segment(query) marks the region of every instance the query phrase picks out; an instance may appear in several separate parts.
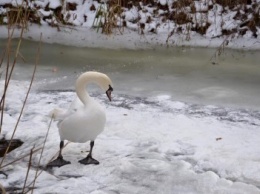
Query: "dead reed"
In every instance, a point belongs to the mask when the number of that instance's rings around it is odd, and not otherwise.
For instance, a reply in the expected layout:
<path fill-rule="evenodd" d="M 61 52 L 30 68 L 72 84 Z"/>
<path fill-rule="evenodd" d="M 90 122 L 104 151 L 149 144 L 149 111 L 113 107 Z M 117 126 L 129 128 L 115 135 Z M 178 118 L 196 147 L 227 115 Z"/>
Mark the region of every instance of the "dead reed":
<path fill-rule="evenodd" d="M 116 24 L 120 21 L 122 21 L 122 15 L 121 15 L 123 11 L 121 3 L 121 0 L 111 0 L 107 2 L 109 3 L 104 4 L 100 4 L 96 12 L 95 18 L 93 22 L 93 27 L 97 28 L 97 31 L 99 31 L 99 29 L 102 29 L 102 33 L 109 35 L 113 33 L 113 29 L 117 28 L 120 32 L 122 24 L 120 25 Z"/>
<path fill-rule="evenodd" d="M 24 60 L 21 54 L 21 50 L 20 50 L 23 40 L 23 35 L 28 26 L 30 11 L 28 11 L 28 6 L 18 6 L 17 9 L 13 9 L 9 11 L 7 15 L 9 22 L 7 28 L 8 32 L 8 36 L 5 50 L 2 55 L 0 62 L 1 68 L 4 69 L 4 79 L 3 92 L 1 98 L 0 104 L 1 110 L 0 133 L 3 133 L 2 128 L 5 121 L 4 116 L 6 103 L 5 103 L 8 96 L 7 91 L 9 87 L 11 82 L 11 78 L 15 68 L 18 58 L 22 58 Z M 47 130 L 46 136 L 44 141 L 42 147 L 38 148 L 33 147 L 29 153 L 25 153 L 23 156 L 16 158 L 12 161 L 5 162 L 6 156 L 10 150 L 12 144 L 14 140 L 14 136 L 16 132 L 22 116 L 24 112 L 24 109 L 32 87 L 36 73 L 37 65 L 39 64 L 41 45 L 41 37 L 40 39 L 37 54 L 35 59 L 35 63 L 31 78 L 30 83 L 21 107 L 19 115 L 15 124 L 14 128 L 8 130 L 12 130 L 11 138 L 7 141 L 8 145 L 6 146 L 5 151 L 1 159 L 0 166 L 0 172 L 4 173 L 2 172 L 4 168 L 19 161 L 29 156 L 29 163 L 26 174 L 24 182 L 23 188 L 20 188 L 21 192 L 24 193 L 29 191 L 33 191 L 34 185 L 35 187 L 35 182 L 38 177 L 38 170 L 42 156 L 49 130 Z M 33 183 L 27 184 L 29 173 L 33 165 L 32 162 L 33 154 L 41 150 L 40 159 L 37 166 L 36 174 Z M 18 43 L 15 48 L 13 53 L 13 48 L 11 47 L 14 36 L 14 31 L 19 29 L 20 33 L 18 39 Z M 4 189 L 0 183 L 0 188 L 3 194 L 7 191 Z M 21 3 L 26 5 L 26 0 Z"/>
<path fill-rule="evenodd" d="M 221 32 L 223 36 L 233 34 L 237 34 L 242 36 L 248 32 L 252 32 L 254 37 L 258 37 L 257 29 L 260 28 L 260 18 L 259 14 L 260 6 L 256 1 L 248 0 L 182 0 L 166 1 L 166 3 L 156 0 L 134 0 L 130 1 L 124 0 L 109 0 L 105 2 L 98 0 L 96 0 L 100 6 L 95 8 L 96 4 L 90 7 L 90 11 L 96 11 L 96 15 L 93 22 L 93 27 L 97 28 L 98 32 L 101 28 L 101 32 L 108 35 L 114 33 L 113 29 L 118 29 L 121 34 L 123 31 L 124 27 L 127 27 L 128 22 L 137 23 L 139 27 L 139 33 L 143 34 L 151 32 L 156 34 L 156 30 L 154 27 L 148 31 L 147 28 L 153 19 L 161 20 L 158 25 L 163 25 L 170 21 L 174 23 L 175 27 L 169 30 L 169 33 L 174 34 L 180 34 L 185 36 L 185 40 L 189 40 L 191 31 L 196 32 L 202 35 L 206 34 L 212 22 L 208 20 L 208 12 L 214 12 L 217 7 L 222 6 L 222 15 L 230 11 L 236 13 L 233 19 L 242 21 L 237 26 L 230 28 L 223 28 Z M 78 16 L 69 12 L 75 11 L 78 6 L 85 6 L 85 1 L 83 1 L 81 5 L 76 3 L 68 3 L 62 0 L 60 6 L 54 9 L 47 4 L 43 9 L 46 11 L 52 11 L 52 14 L 45 16 L 39 16 L 39 11 L 40 7 L 35 6 L 32 8 L 28 6 L 29 2 L 34 5 L 33 0 L 28 0 L 18 6 L 6 5 L 6 7 L 9 7 L 8 12 L 0 14 L 0 25 L 5 23 L 4 19 L 8 14 L 8 23 L 15 23 L 23 26 L 28 21 L 40 24 L 42 20 L 46 22 L 51 26 L 56 27 L 60 31 L 60 26 L 69 25 L 74 25 L 70 22 Z M 132 9 L 133 8 L 137 8 L 140 15 L 145 15 L 149 8 L 153 10 L 152 15 L 147 17 L 146 21 L 144 22 L 143 18 L 139 17 L 134 21 L 126 21 L 125 18 L 124 12 Z M 88 21 L 88 16 L 84 14 L 84 20 Z M 253 17 L 248 18 L 249 14 Z"/>

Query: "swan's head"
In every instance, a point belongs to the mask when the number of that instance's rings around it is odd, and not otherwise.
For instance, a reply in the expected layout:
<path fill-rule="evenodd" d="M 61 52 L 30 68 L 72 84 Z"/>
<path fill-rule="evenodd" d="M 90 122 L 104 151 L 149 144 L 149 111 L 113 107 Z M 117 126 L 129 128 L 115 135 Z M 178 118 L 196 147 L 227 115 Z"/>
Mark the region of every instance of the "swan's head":
<path fill-rule="evenodd" d="M 107 75 L 100 73 L 99 72 L 98 81 L 97 79 L 97 84 L 105 91 L 107 96 L 110 101 L 112 100 L 111 96 L 113 89 L 112 85 L 113 85 L 111 80 Z"/>
<path fill-rule="evenodd" d="M 99 87 L 105 91 L 108 98 L 111 102 L 111 94 L 113 90 L 113 85 L 111 79 L 105 74 L 97 72 L 91 71 L 87 72 L 86 72 L 80 75 L 76 82 L 76 90 L 78 94 L 79 98 L 81 95 L 82 90 L 83 92 L 83 88 L 85 88 L 86 84 L 90 83 L 94 83 L 98 85 Z M 82 102 L 84 101 L 83 99 Z"/>

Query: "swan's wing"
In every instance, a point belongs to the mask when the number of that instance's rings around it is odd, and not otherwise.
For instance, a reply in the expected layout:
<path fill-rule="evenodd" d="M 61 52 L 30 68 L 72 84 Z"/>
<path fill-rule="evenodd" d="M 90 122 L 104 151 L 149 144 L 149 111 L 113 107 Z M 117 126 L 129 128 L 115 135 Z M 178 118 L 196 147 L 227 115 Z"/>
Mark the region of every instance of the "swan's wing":
<path fill-rule="evenodd" d="M 76 112 L 76 111 L 84 106 L 83 104 L 78 97 L 76 98 L 75 98 L 73 102 L 71 104 L 68 110 L 69 111 L 72 113 Z"/>
<path fill-rule="evenodd" d="M 66 117 L 68 116 L 68 111 L 60 108 L 56 108 L 52 110 L 49 114 L 49 116 L 53 118 L 55 121 L 58 120 L 62 120 Z"/>
<path fill-rule="evenodd" d="M 70 115 L 65 118 L 64 120 L 60 121 L 58 125 L 61 139 L 64 140 L 65 139 L 74 142 L 81 142 L 81 143 L 85 142 L 89 140 L 95 140 L 95 139 L 99 133 L 100 134 L 104 129 L 106 119 L 105 112 L 102 107 L 101 107 L 95 103 L 94 103 L 87 107 L 87 108 L 83 106 L 83 107 L 79 108 L 77 111 Z"/>
<path fill-rule="evenodd" d="M 59 108 L 56 108 L 52 110 L 49 114 L 50 117 L 54 117 L 52 118 L 56 121 L 61 121 L 65 119 L 67 117 L 73 114 L 79 110 L 79 109 L 83 107 L 83 105 L 81 101 L 77 98 L 71 103 L 71 104 L 68 110 L 63 109 Z"/>

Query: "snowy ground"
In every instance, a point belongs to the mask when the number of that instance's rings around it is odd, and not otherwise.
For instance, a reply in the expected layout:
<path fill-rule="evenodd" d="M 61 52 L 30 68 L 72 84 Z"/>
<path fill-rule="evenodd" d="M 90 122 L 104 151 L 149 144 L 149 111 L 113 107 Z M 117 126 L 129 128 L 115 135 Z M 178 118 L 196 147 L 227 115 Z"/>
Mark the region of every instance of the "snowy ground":
<path fill-rule="evenodd" d="M 102 163 L 97 166 L 84 166 L 76 162 L 87 155 L 88 144 L 69 143 L 64 150 L 64 157 L 73 163 L 64 167 L 42 172 L 37 181 L 34 193 L 72 193 L 111 194 L 115 193 L 126 194 L 132 193 L 193 194 L 211 194 L 215 193 L 234 194 L 260 194 L 260 129 L 260 112 L 249 109 L 237 108 L 231 109 L 209 105 L 188 104 L 174 100 L 168 95 L 155 95 L 148 98 L 119 94 L 115 92 L 112 103 L 107 101 L 105 95 L 93 94 L 107 109 L 108 120 L 105 131 L 97 138 L 94 150 L 94 156 Z M 44 42 L 62 44 L 81 47 L 122 48 L 155 48 L 164 44 L 170 32 L 161 30 L 159 34 L 146 33 L 140 36 L 134 29 L 126 28 L 123 34 L 107 36 L 101 34 L 90 28 L 92 21 L 87 24 L 72 28 L 65 27 L 58 31 L 54 28 L 49 28 L 45 23 L 41 26 L 31 25 L 24 35 L 25 39 L 39 40 L 42 32 Z M 29 152 L 33 147 L 38 148 L 43 144 L 50 120 L 48 113 L 55 107 L 67 107 L 74 97 L 74 91 L 39 91 L 36 86 L 30 95 L 29 100 L 15 136 L 26 142 L 15 151 L 10 153 L 4 163 L 5 164 Z M 8 96 L 4 118 L 3 134 L 6 138 L 10 138 L 24 98 L 24 92 L 29 83 L 25 81 L 12 81 Z M 3 169 L 9 176 L 0 175 L 0 183 L 7 189 L 16 189 L 20 192 L 24 184 L 29 158 L 28 157 Z M 170 46 L 179 45 L 213 47 L 217 47 L 224 41 L 223 37 L 215 38 L 193 34 L 191 40 L 186 41 L 186 35 L 177 34 L 170 39 Z M 42 168 L 46 165 L 58 151 L 59 143 L 58 131 L 55 123 L 52 123 L 41 163 Z M 259 39 L 253 39 L 247 34 L 243 37 L 238 37 L 229 41 L 228 48 L 260 49 Z M 32 166 L 27 183 L 28 186 L 34 177 L 40 155 L 39 151 L 33 155 Z M 0 26 L 0 38 L 8 38 L 7 30 L 5 26 Z M 19 31 L 15 31 L 15 36 L 19 37 Z M 0 88 L 3 88 L 3 81 L 0 81 Z"/>
<path fill-rule="evenodd" d="M 105 131 L 97 138 L 94 150 L 94 156 L 102 163 L 98 166 L 83 166 L 77 161 L 85 157 L 89 148 L 87 144 L 69 143 L 64 150 L 65 159 L 71 161 L 71 165 L 42 172 L 37 181 L 34 193 L 90 193 L 94 194 L 133 193 L 158 193 L 169 194 L 176 193 L 209 194 L 214 193 L 237 194 L 242 193 L 251 194 L 260 194 L 260 161 L 259 140 L 260 112 L 256 110 L 239 108 L 227 108 L 209 105 L 188 104 L 174 100 L 168 95 L 154 95 L 148 98 L 144 97 L 119 94 L 115 91 L 113 102 L 109 103 L 104 95 L 92 94 L 106 107 L 108 120 Z M 47 115 L 53 108 L 58 106 L 66 108 L 74 97 L 74 91 L 39 91 L 36 84 L 31 94 L 23 117 L 14 138 L 21 138 L 25 143 L 15 151 L 10 153 L 4 163 L 5 164 L 29 152 L 35 145 L 35 150 L 43 144 L 50 120 Z M 4 116 L 5 121 L 2 135 L 10 137 L 20 110 L 24 95 L 24 90 L 29 84 L 25 81 L 12 81 Z M 7 190 L 15 189 L 20 191 L 24 184 L 29 158 L 28 157 L 3 169 L 9 176 L 0 175 L 0 182 Z M 44 41 L 52 43 L 54 42 L 77 46 L 87 46 L 79 44 L 83 30 L 75 31 L 71 34 L 63 32 L 63 36 L 53 29 L 45 28 L 38 28 L 44 32 Z M 42 168 L 50 161 L 57 152 L 59 147 L 59 138 L 56 124 L 52 123 L 41 163 Z M 104 47 L 120 48 L 125 46 L 125 40 L 112 37 L 107 37 L 103 36 L 98 47 L 102 47 L 102 41 L 108 41 Z M 34 154 L 27 186 L 33 180 L 40 155 L 40 151 Z M 29 31 L 25 34 L 29 36 L 37 37 L 39 31 Z M 137 44 L 133 41 L 129 41 L 128 48 L 138 48 Z M 140 37 L 132 36 L 143 49 L 145 44 L 138 40 Z M 71 35 L 78 37 L 76 41 Z M 40 85 L 48 84 L 46 81 Z M 36 25 L 32 29 L 38 29 Z M 3 88 L 3 80 L 0 87 Z"/>
<path fill-rule="evenodd" d="M 131 8 L 122 8 L 122 16 L 117 18 L 117 25 L 112 34 L 108 36 L 101 33 L 101 29 L 93 28 L 95 22 L 96 12 L 101 6 L 106 10 L 106 6 L 97 2 L 105 2 L 107 1 L 81 0 L 66 0 L 61 2 L 60 0 L 37 0 L 29 2 L 28 6 L 33 10 L 36 17 L 39 17 L 39 25 L 29 25 L 29 31 L 25 32 L 24 38 L 31 39 L 38 41 L 42 32 L 44 42 L 65 44 L 73 46 L 111 48 L 129 48 L 133 49 L 140 48 L 152 48 L 163 45 L 174 46 L 188 46 L 219 47 L 223 42 L 226 48 L 247 49 L 260 49 L 260 30 L 258 20 L 251 20 L 255 17 L 259 16 L 259 0 L 255 0 L 248 4 L 243 6 L 238 5 L 231 8 L 225 7 L 210 0 L 205 0 L 195 1 L 185 7 L 179 8 L 173 8 L 176 0 L 154 0 L 154 5 L 149 5 L 149 1 L 136 5 L 132 5 Z M 10 5 L 15 7 L 28 5 L 21 0 L 2 0 L 0 3 L 0 14 L 3 14 L 2 19 L 4 23 L 8 22 L 6 16 L 9 10 Z M 179 25 L 177 21 L 170 19 L 170 15 L 175 13 L 177 18 L 179 11 L 184 13 L 191 19 Z M 64 26 L 60 23 L 55 15 L 56 9 L 61 9 L 61 13 L 64 21 L 71 25 Z M 4 38 L 8 37 L 6 26 L 1 25 L 0 28 L 0 37 Z M 202 27 L 208 25 L 207 30 L 202 34 L 192 28 Z M 18 30 L 13 37 L 20 37 Z M 126 27 L 122 27 L 122 20 L 126 22 Z M 140 25 L 145 25 L 141 33 Z M 195 13 L 191 12 L 193 7 L 196 11 Z M 48 26 L 54 26 L 56 25 L 60 26 L 51 28 Z M 75 5 L 73 9 L 68 5 Z M 161 7 L 168 7 L 166 10 Z M 91 7 L 95 7 L 94 11 Z"/>
<path fill-rule="evenodd" d="M 260 163 L 259 138 L 260 112 L 240 109 L 230 109 L 213 106 L 204 106 L 173 101 L 170 96 L 162 95 L 146 98 L 114 94 L 112 103 L 108 102 L 105 96 L 95 92 L 93 96 L 99 100 L 106 107 L 108 120 L 105 131 L 98 137 L 94 150 L 94 156 L 102 163 L 97 166 L 84 166 L 76 162 L 87 155 L 88 143 L 84 144 L 69 143 L 64 150 L 64 157 L 73 164 L 47 171 L 43 171 L 37 181 L 34 193 L 115 193 L 184 193 L 217 193 L 236 194 L 241 193 L 260 194 Z M 33 147 L 38 148 L 43 143 L 50 120 L 47 116 L 49 111 L 58 106 L 63 107 L 68 107 L 68 102 L 72 101 L 75 95 L 73 91 L 55 91 L 43 92 L 34 90 L 31 94 L 23 116 L 15 137 L 22 139 L 25 143 L 15 151 L 9 154 L 6 163 L 30 151 Z M 11 131 L 18 116 L 25 90 L 29 82 L 22 82 L 12 81 L 6 106 L 4 132 L 7 138 L 11 136 Z M 1 175 L 0 181 L 7 189 L 12 187 L 23 188 L 29 157 L 24 159 L 5 168 L 4 170 L 8 175 L 8 179 Z M 59 145 L 59 139 L 57 127 L 52 123 L 41 163 L 43 167 L 57 153 Z M 33 179 L 40 154 L 38 151 L 33 158 L 33 164 L 27 184 Z"/>
<path fill-rule="evenodd" d="M 125 29 L 123 34 L 116 32 L 112 35 L 108 36 L 97 32 L 95 29 L 87 27 L 61 27 L 59 32 L 56 28 L 51 28 L 45 25 L 40 26 L 36 25 L 31 25 L 28 31 L 24 32 L 24 38 L 31 40 L 40 41 L 40 37 L 41 33 L 43 42 L 50 43 L 56 43 L 66 45 L 81 47 L 100 48 L 119 49 L 123 48 L 132 49 L 148 49 L 167 46 L 166 41 L 168 36 L 168 32 L 163 32 L 158 35 L 151 34 L 141 35 L 134 31 L 129 29 Z M 223 43 L 224 39 L 222 38 L 207 38 L 198 34 L 194 34 L 192 40 L 185 40 L 185 37 L 182 35 L 176 35 L 171 38 L 168 46 L 172 47 L 177 46 L 208 47 L 215 48 L 213 47 L 218 47 Z M 250 38 L 245 38 L 241 37 L 241 38 L 232 39 L 228 40 L 229 44 L 224 47 L 227 48 L 240 49 L 251 50 L 256 50 L 260 49 L 260 44 L 258 39 Z M 8 31 L 5 26 L 0 26 L 0 38 L 8 38 Z M 19 37 L 20 33 L 17 29 L 14 34 L 14 37 Z"/>

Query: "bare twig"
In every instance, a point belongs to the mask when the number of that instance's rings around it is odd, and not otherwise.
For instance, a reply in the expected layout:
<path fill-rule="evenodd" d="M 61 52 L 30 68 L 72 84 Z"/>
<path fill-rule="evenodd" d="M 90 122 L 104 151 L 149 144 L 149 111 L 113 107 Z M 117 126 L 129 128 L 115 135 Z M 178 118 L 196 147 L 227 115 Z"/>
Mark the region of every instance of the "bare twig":
<path fill-rule="evenodd" d="M 16 51 L 16 53 L 11 69 L 9 73 L 9 69 L 10 63 L 11 43 L 14 31 L 15 28 L 14 27 L 10 33 L 10 29 L 8 27 L 8 36 L 7 51 L 7 64 L 6 71 L 5 82 L 3 94 L 0 103 L 1 108 L 2 106 L 1 114 L 0 129 L 0 133 L 1 135 L 3 120 L 3 115 L 5 104 L 5 100 L 6 94 L 9 84 L 14 68 L 18 57 L 18 55 L 20 48 L 21 43 L 24 31 L 24 28 L 21 29 L 20 36 L 18 44 Z M 11 142 L 10 143 L 11 145 Z"/>
<path fill-rule="evenodd" d="M 30 187 L 34 182 L 34 180 L 29 184 L 27 186 L 29 189 L 23 193 L 25 194 L 31 191 L 32 188 Z M 50 162 L 51 161 L 58 156 L 59 152 L 58 150 L 49 161 Z M 39 177 L 44 170 L 45 169 L 41 169 L 37 175 L 36 174 L 36 179 Z M 63 148 L 64 148 L 71 142 L 67 142 L 64 146 Z"/>
<path fill-rule="evenodd" d="M 46 133 L 44 141 L 42 150 L 41 151 L 40 157 L 38 163 L 35 175 L 35 178 L 34 179 L 32 188 L 34 188 L 36 180 L 38 176 L 37 177 L 39 169 L 41 160 L 42 158 L 43 153 L 47 139 L 51 125 L 53 120 L 53 115 L 52 117 L 48 127 L 47 133 Z M 33 190 L 34 191 L 33 189 L 31 193 L 33 194 Z"/>
<path fill-rule="evenodd" d="M 34 147 L 33 147 L 30 152 L 30 154 L 28 166 L 26 176 L 24 182 L 24 184 L 22 192 L 23 194 L 26 186 L 26 184 L 28 177 L 31 166 L 31 164 L 33 152 Z"/>
<path fill-rule="evenodd" d="M 21 58 L 23 61 L 23 62 L 27 62 L 26 61 L 22 54 L 19 52 L 18 54 Z"/>
<path fill-rule="evenodd" d="M 1 60 L 0 63 L 0 68 L 1 68 L 6 54 L 6 50 L 4 50 L 2 54 Z"/>
<path fill-rule="evenodd" d="M 6 194 L 6 191 L 4 187 L 0 184 L 1 194 Z"/>
<path fill-rule="evenodd" d="M 5 168 L 5 167 L 10 165 L 21 160 L 26 157 L 30 155 L 30 153 L 28 153 L 16 159 L 11 162 L 8 163 L 1 166 L 1 169 Z M 44 148 L 41 147 L 39 148 L 38 148 L 33 151 L 34 153 L 39 151 L 40 150 Z"/>
<path fill-rule="evenodd" d="M 228 40 L 229 36 L 227 36 L 216 50 L 210 60 L 212 63 L 212 64 L 216 65 L 214 64 L 218 64 L 217 59 L 224 51 L 225 47 L 228 43 Z"/>
<path fill-rule="evenodd" d="M 36 71 L 39 59 L 39 55 L 41 46 L 41 42 L 42 34 L 40 38 L 40 43 L 38 49 L 38 54 L 36 60 L 36 61 L 33 72 L 29 87 L 27 91 L 26 96 L 24 100 L 24 103 L 23 104 L 18 118 L 14 129 L 12 134 L 11 139 L 7 148 L 3 157 L 1 161 L 0 166 L 1 167 L 4 160 L 9 149 L 12 142 L 12 140 L 16 131 L 22 115 L 26 103 L 32 86 L 32 82 L 33 83 Z M 18 56 L 18 51 L 16 55 Z M 10 76 L 9 79 L 10 81 Z"/>
<path fill-rule="evenodd" d="M 24 9 L 25 9 L 25 14 L 23 15 L 21 14 L 23 7 L 18 8 L 17 13 L 15 18 L 12 18 L 10 14 L 8 17 L 9 23 L 8 30 L 8 34 L 7 53 L 8 55 L 7 60 L 8 60 L 7 65 L 6 76 L 7 74 L 5 81 L 5 86 L 3 94 L 0 102 L 0 106 L 4 107 L 4 105 L 2 105 L 5 98 L 7 89 L 9 85 L 9 84 L 17 59 L 18 58 L 21 44 L 24 31 L 27 25 L 28 17 L 29 17 L 29 13 L 27 13 L 28 5 L 26 4 L 27 5 Z M 14 31 L 15 30 L 19 20 L 23 21 L 20 33 L 18 45 L 16 51 L 15 57 L 11 68 L 10 72 L 7 70 L 9 70 L 10 58 L 11 48 L 10 50 L 11 45 L 11 41 L 13 37 Z M 2 123 L 2 119 L 1 117 L 0 132 L 1 134 Z M 23 0 L 22 3 L 22 5 L 25 1 Z M 10 29 L 12 29 L 11 31 L 10 33 Z"/>

